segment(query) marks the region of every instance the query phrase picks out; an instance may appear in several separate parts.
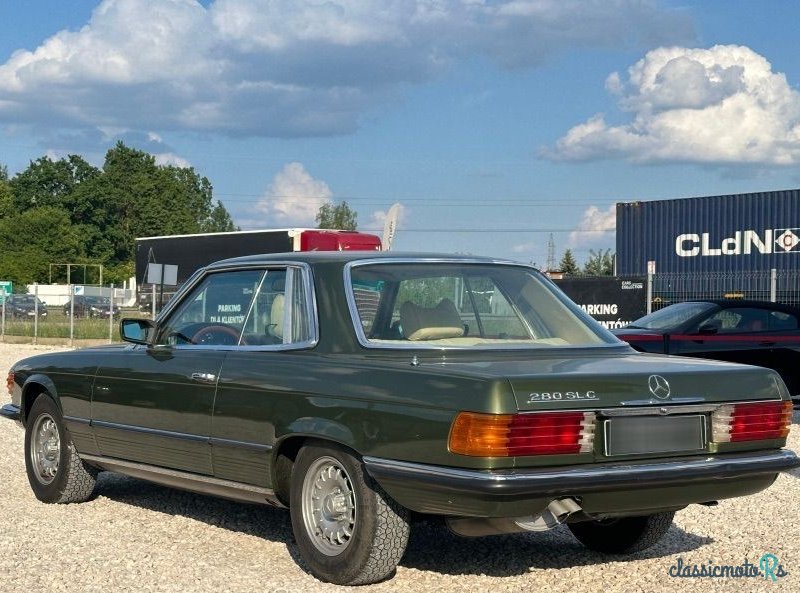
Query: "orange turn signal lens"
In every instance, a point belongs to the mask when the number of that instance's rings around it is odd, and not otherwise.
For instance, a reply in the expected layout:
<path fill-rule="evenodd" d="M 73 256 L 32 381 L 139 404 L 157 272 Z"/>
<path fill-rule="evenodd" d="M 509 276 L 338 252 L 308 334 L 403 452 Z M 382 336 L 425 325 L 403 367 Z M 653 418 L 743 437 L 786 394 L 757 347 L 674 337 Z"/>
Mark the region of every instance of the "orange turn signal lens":
<path fill-rule="evenodd" d="M 472 412 L 460 412 L 454 420 L 449 437 L 449 450 L 454 453 L 468 456 L 497 457 L 585 453 L 593 450 L 595 415 L 590 412 L 553 412 L 522 414 L 488 414 Z"/>

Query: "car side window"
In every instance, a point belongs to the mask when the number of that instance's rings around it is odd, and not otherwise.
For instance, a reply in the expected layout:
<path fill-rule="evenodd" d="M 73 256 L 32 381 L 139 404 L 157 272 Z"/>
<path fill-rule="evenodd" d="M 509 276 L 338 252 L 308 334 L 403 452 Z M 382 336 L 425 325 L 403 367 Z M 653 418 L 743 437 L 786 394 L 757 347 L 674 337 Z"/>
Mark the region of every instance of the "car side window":
<path fill-rule="evenodd" d="M 783 311 L 770 311 L 768 317 L 768 330 L 775 331 L 796 330 L 800 327 L 797 316 Z"/>
<path fill-rule="evenodd" d="M 205 277 L 184 300 L 160 331 L 159 343 L 184 346 L 264 346 L 312 343 L 316 334 L 310 285 L 302 268 L 289 267 L 213 273 Z"/>
<path fill-rule="evenodd" d="M 718 332 L 722 334 L 729 333 L 752 333 L 764 331 L 768 331 L 769 327 L 769 311 L 765 309 L 742 307 L 734 307 L 719 311 L 705 321 L 703 325 L 713 324 L 719 326 Z"/>
<path fill-rule="evenodd" d="M 314 319 L 312 315 L 310 284 L 306 283 L 307 277 L 301 268 L 290 267 L 267 270 L 247 318 L 240 343 L 248 345 L 304 344 L 313 341 L 315 334 Z"/>
<path fill-rule="evenodd" d="M 213 273 L 206 276 L 183 300 L 180 306 L 162 327 L 158 342 L 171 345 L 224 345 L 229 346 L 239 344 L 243 328 L 255 296 L 265 274 L 264 270 L 246 270 L 242 271 Z"/>

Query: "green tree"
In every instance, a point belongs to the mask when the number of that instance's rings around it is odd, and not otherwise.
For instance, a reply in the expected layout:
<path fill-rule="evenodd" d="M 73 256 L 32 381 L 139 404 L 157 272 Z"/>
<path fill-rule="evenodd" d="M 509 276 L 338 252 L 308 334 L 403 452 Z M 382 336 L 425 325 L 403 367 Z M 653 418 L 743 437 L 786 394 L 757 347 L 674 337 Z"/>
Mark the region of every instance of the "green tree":
<path fill-rule="evenodd" d="M 229 213 L 222 203 L 217 200 L 217 204 L 213 207 L 209 216 L 201 225 L 201 232 L 228 232 L 242 230 L 235 225 Z"/>
<path fill-rule="evenodd" d="M 590 256 L 584 264 L 584 274 L 594 276 L 609 276 L 613 275 L 614 267 L 614 256 L 610 249 L 602 250 L 596 252 L 590 249 Z"/>
<path fill-rule="evenodd" d="M 21 285 L 44 281 L 48 277 L 49 263 L 81 262 L 84 257 L 82 238 L 70 220 L 69 213 L 57 207 L 48 206 L 33 209 L 0 219 L 0 244 L 3 248 L 0 252 L 0 277 Z"/>
<path fill-rule="evenodd" d="M 10 216 L 14 211 L 12 190 L 8 181 L 7 170 L 5 166 L 0 165 L 0 219 Z"/>
<path fill-rule="evenodd" d="M 351 209 L 345 200 L 339 204 L 334 205 L 330 203 L 326 203 L 321 206 L 316 216 L 317 228 L 324 229 L 334 229 L 355 231 L 357 228 L 357 213 Z"/>
<path fill-rule="evenodd" d="M 31 162 L 27 168 L 12 179 L 11 183 L 16 208 L 21 211 L 36 207 L 49 206 L 55 206 L 71 210 L 70 196 L 78 185 L 98 176 L 101 172 L 77 155 L 71 155 L 55 161 L 46 156 Z"/>
<path fill-rule="evenodd" d="M 111 268 L 134 260 L 134 238 L 146 236 L 228 231 L 235 230 L 231 217 L 220 201 L 213 204 L 213 189 L 209 179 L 200 176 L 191 168 L 157 165 L 154 156 L 120 143 L 108 151 L 101 174 L 77 188 L 73 197 L 76 223 L 86 225 L 87 252 L 92 259 L 106 263 Z"/>
<path fill-rule="evenodd" d="M 107 269 L 104 280 L 119 282 L 132 276 L 135 237 L 237 230 L 230 215 L 221 203 L 213 200 L 213 189 L 209 180 L 197 174 L 193 168 L 157 165 L 152 155 L 119 143 L 107 152 L 102 169 L 97 169 L 75 154 L 56 161 L 46 156 L 31 162 L 28 168 L 7 182 L 5 167 L 0 170 L 0 217 L 5 235 L 13 234 L 13 224 L 24 224 L 24 233 L 21 228 L 16 231 L 18 237 L 38 237 L 29 243 L 39 249 L 41 257 L 29 249 L 23 240 L 3 244 L 0 270 L 15 274 L 12 279 L 45 280 L 47 267 L 42 267 L 41 256 L 49 263 L 62 262 L 102 263 Z M 40 237 L 54 237 L 56 241 L 42 246 Z M 5 187 L 10 185 L 11 203 L 6 195 Z M 74 237 L 80 237 L 77 247 L 73 242 Z M 63 246 L 58 244 L 64 236 Z M 20 219 L 21 213 L 29 216 Z"/>
<path fill-rule="evenodd" d="M 567 249 L 564 254 L 559 264 L 559 268 L 562 273 L 568 275 L 577 275 L 580 271 L 577 263 L 572 253 L 571 249 Z"/>

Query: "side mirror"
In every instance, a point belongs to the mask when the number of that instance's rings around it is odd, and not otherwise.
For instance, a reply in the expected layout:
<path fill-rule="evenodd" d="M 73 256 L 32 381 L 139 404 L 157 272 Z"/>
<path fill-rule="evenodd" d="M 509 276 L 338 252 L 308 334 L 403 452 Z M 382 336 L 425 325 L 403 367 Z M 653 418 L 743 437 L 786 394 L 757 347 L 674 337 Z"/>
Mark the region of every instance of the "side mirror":
<path fill-rule="evenodd" d="M 698 333 L 704 335 L 713 335 L 718 333 L 721 328 L 721 322 L 709 322 L 701 325 L 698 329 Z"/>
<path fill-rule="evenodd" d="M 147 345 L 154 334 L 155 324 L 152 320 L 137 318 L 123 318 L 120 322 L 120 335 L 123 341 L 139 344 Z"/>

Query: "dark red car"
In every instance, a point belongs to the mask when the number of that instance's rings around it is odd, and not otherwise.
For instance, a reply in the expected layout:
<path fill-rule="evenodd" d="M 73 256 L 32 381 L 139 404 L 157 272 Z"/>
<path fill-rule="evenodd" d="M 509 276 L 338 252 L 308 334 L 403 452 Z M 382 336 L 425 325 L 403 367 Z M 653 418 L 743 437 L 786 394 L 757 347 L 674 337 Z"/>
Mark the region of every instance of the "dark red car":
<path fill-rule="evenodd" d="M 780 374 L 792 394 L 795 405 L 800 404 L 800 308 L 771 302 L 735 300 L 704 300 L 673 304 L 634 321 L 630 325 L 612 332 L 618 337 L 630 343 L 635 349 L 645 352 L 670 354 L 697 357 L 756 365 L 774 369 Z"/>

